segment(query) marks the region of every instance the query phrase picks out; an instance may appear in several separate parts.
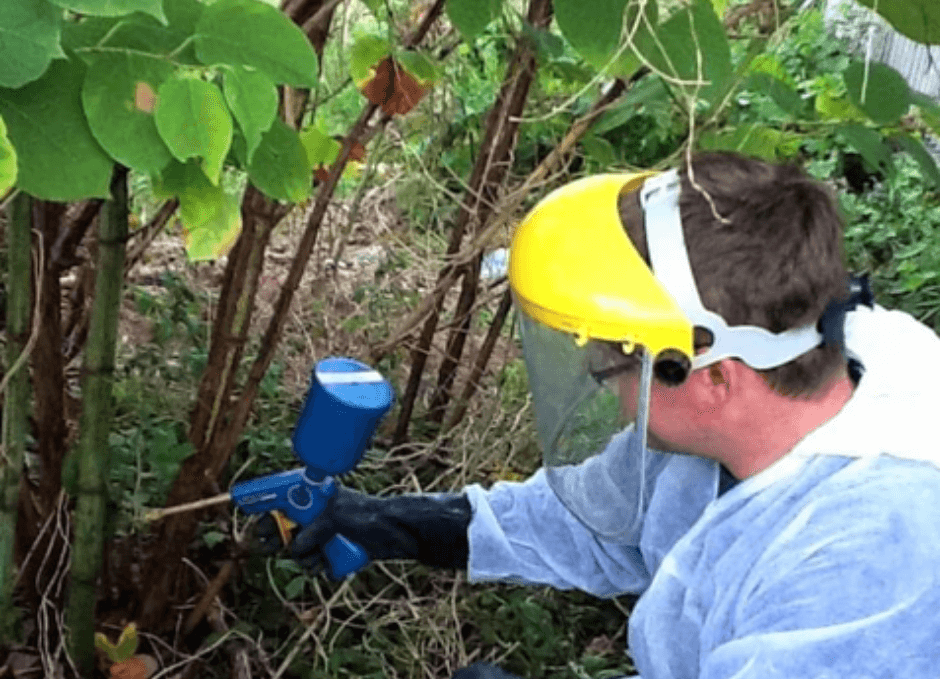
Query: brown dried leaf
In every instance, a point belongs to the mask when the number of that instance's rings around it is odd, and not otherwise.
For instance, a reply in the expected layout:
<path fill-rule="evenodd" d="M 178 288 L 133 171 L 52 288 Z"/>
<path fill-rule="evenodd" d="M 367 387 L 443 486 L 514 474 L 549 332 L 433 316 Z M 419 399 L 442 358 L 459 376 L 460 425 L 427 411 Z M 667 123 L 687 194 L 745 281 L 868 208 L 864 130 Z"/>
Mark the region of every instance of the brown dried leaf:
<path fill-rule="evenodd" d="M 392 115 L 396 114 L 401 115 L 408 113 L 415 107 L 428 90 L 420 85 L 407 71 L 402 68 L 390 57 L 386 57 L 376 66 L 374 77 L 363 87 L 362 92 L 372 103 L 379 105 L 386 114 Z"/>

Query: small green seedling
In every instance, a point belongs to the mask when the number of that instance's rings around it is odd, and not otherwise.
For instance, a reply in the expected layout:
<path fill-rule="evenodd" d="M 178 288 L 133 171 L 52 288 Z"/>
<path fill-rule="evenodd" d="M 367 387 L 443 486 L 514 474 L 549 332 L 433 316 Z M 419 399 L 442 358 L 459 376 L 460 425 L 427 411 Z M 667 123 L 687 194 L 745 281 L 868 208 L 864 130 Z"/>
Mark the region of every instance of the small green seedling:
<path fill-rule="evenodd" d="M 113 645 L 106 636 L 99 633 L 95 635 L 96 647 L 104 651 L 112 662 L 110 672 L 112 679 L 146 679 L 155 673 L 158 666 L 155 658 L 145 655 L 135 655 L 138 645 L 138 640 L 136 624 L 132 622 L 124 628 L 117 643 Z"/>
<path fill-rule="evenodd" d="M 123 630 L 116 644 L 112 644 L 104 634 L 100 633 L 95 633 L 95 643 L 96 647 L 104 651 L 112 662 L 122 662 L 129 659 L 135 655 L 138 647 L 138 641 L 136 624 L 131 622 Z"/>

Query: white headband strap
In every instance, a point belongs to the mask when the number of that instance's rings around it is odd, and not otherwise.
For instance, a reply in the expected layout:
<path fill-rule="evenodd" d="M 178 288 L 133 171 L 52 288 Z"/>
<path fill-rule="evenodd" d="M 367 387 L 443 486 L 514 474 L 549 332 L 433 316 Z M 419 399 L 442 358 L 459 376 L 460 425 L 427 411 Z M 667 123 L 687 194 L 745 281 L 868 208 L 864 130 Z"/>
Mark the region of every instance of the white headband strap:
<path fill-rule="evenodd" d="M 640 198 L 645 216 L 646 241 L 653 273 L 667 291 L 676 301 L 693 325 L 705 328 L 713 335 L 713 344 L 705 353 L 695 356 L 692 363 L 692 370 L 710 365 L 726 358 L 738 358 L 754 369 L 769 369 L 786 363 L 814 348 L 822 342 L 823 337 L 813 324 L 779 333 L 774 333 L 756 326 L 728 326 L 721 316 L 704 308 L 699 295 L 689 261 L 683 233 L 679 206 L 680 184 L 678 170 L 674 169 L 648 179 L 641 190 Z"/>

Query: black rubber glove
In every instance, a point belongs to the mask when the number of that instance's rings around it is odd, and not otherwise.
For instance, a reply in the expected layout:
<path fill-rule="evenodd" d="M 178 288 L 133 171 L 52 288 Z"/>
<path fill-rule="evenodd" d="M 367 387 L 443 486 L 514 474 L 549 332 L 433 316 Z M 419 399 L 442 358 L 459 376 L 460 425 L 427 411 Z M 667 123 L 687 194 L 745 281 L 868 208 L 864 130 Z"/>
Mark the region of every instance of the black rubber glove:
<path fill-rule="evenodd" d="M 452 677 L 452 679 L 523 679 L 517 675 L 508 672 L 491 663 L 485 662 L 478 662 L 464 668 L 458 670 Z"/>
<path fill-rule="evenodd" d="M 471 517 L 471 506 L 465 494 L 447 493 L 410 494 L 384 498 L 369 495 L 338 485 L 336 494 L 329 500 L 325 509 L 310 525 L 295 530 L 290 546 L 290 555 L 304 567 L 318 574 L 326 566 L 321 549 L 337 533 L 364 548 L 370 560 L 413 559 L 430 566 L 445 568 L 463 569 L 467 567 L 468 553 L 467 531 Z M 274 520 L 270 515 L 265 515 L 259 522 L 255 532 L 257 548 L 265 554 L 275 554 L 283 546 Z"/>

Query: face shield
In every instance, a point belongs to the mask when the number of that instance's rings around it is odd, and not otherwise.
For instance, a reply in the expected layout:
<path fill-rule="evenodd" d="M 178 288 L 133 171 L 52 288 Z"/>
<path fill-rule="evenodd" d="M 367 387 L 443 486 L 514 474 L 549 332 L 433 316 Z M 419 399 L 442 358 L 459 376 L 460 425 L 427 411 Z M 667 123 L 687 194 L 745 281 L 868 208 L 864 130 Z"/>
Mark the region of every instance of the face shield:
<path fill-rule="evenodd" d="M 509 264 L 509 277 L 517 312 L 547 481 L 561 502 L 599 538 L 615 542 L 636 538 L 651 488 L 645 487 L 649 463 L 646 444 L 652 379 L 668 385 L 680 385 L 691 371 L 732 355 L 759 369 L 784 363 L 819 344 L 821 337 L 814 326 L 779 334 L 753 327 L 728 327 L 720 316 L 703 309 L 689 266 L 679 215 L 679 178 L 674 171 L 662 174 L 612 174 L 584 178 L 555 191 L 538 204 L 514 232 Z M 633 246 L 621 222 L 618 205 L 621 194 L 641 189 L 651 266 L 647 266 Z M 715 340 L 706 352 L 695 357 L 692 344 L 694 327 L 706 328 Z"/>

